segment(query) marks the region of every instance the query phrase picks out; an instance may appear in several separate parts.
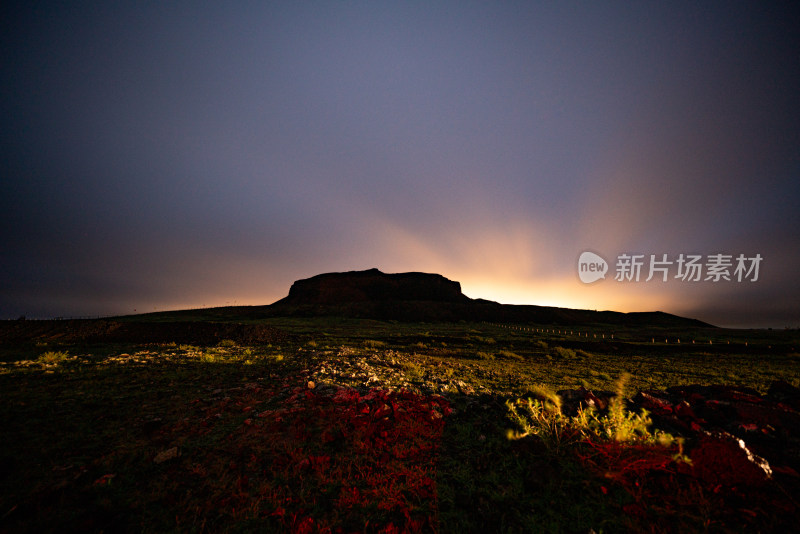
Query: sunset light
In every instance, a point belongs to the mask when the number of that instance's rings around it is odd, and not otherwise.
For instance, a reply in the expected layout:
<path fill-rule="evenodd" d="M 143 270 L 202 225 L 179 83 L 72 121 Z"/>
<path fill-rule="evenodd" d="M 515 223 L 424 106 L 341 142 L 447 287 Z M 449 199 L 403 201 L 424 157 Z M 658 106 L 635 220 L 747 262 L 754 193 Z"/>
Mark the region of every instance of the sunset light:
<path fill-rule="evenodd" d="M 592 4 L 579 7 L 547 4 L 298 2 L 192 7 L 181 4 L 12 4 L 4 9 L 0 152 L 2 156 L 0 318 L 108 315 L 194 306 L 265 305 L 283 297 L 293 281 L 320 273 L 379 268 L 384 272 L 430 271 L 460 282 L 468 296 L 509 303 L 619 310 L 663 310 L 723 325 L 800 327 L 797 160 L 800 83 L 796 10 L 748 2 L 725 6 Z M 761 256 L 760 278 L 750 284 L 718 280 L 615 283 L 616 258 L 623 255 Z M 610 276 L 589 286 L 578 281 L 575 261 L 586 250 L 607 258 Z"/>

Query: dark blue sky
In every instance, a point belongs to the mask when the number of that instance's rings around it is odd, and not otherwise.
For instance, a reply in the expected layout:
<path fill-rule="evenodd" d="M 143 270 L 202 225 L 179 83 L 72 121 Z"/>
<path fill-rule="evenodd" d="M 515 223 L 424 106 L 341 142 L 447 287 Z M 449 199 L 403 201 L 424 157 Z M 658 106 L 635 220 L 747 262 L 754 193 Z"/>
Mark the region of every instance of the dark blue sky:
<path fill-rule="evenodd" d="M 0 6 L 0 318 L 113 314 L 232 304 L 266 304 L 285 296 L 293 280 L 324 272 L 376 268 L 387 272 L 426 271 L 460 281 L 466 295 L 507 302 L 628 311 L 663 310 L 729 326 L 800 327 L 800 18 L 791 3 L 749 2 L 231 2 L 216 6 L 193 2 L 12 2 Z M 763 257 L 757 282 L 675 280 L 676 264 L 667 281 L 614 281 L 620 254 L 663 255 L 674 261 L 682 254 Z M 587 286 L 577 278 L 577 258 L 588 249 L 610 262 L 610 277 Z"/>

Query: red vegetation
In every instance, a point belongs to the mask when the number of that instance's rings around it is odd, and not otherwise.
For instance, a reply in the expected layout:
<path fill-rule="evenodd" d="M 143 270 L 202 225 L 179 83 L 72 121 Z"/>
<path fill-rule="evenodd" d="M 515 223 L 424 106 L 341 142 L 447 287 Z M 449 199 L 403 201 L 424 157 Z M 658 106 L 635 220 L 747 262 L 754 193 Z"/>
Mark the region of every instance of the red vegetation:
<path fill-rule="evenodd" d="M 696 527 L 699 518 L 710 529 L 756 530 L 772 523 L 771 528 L 781 529 L 790 526 L 785 523 L 787 517 L 795 517 L 798 512 L 797 504 L 789 493 L 770 481 L 766 473 L 750 460 L 737 440 L 718 435 L 709 435 L 698 440 L 689 452 L 691 463 L 676 459 L 677 447 L 668 448 L 611 441 L 597 442 L 586 439 L 578 454 L 581 463 L 599 478 L 605 480 L 600 490 L 607 495 L 612 487 L 619 489 L 626 496 L 621 505 L 631 522 L 627 525 L 632 531 L 653 532 L 676 532 Z M 670 517 L 670 524 L 659 524 L 659 518 Z"/>
<path fill-rule="evenodd" d="M 205 426 L 194 430 L 202 433 L 216 431 L 223 412 L 237 412 L 247 416 L 229 431 L 225 451 L 216 451 L 220 461 L 206 460 L 198 476 L 203 476 L 203 485 L 222 482 L 223 486 L 208 499 L 209 512 L 239 520 L 275 521 L 279 528 L 298 533 L 323 532 L 406 532 L 437 531 L 436 455 L 446 414 L 451 413 L 448 403 L 441 397 L 372 390 L 363 395 L 351 388 L 329 389 L 322 393 L 306 387 L 293 387 L 284 384 L 283 395 L 253 386 L 237 399 L 224 399 L 205 409 Z"/>

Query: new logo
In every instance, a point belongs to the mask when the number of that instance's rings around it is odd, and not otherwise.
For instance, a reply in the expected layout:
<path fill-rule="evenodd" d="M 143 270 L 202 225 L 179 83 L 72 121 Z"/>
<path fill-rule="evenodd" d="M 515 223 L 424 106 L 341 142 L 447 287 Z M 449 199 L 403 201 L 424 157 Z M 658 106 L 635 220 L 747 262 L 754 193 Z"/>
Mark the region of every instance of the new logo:
<path fill-rule="evenodd" d="M 583 283 L 588 284 L 595 282 L 600 279 L 604 279 L 608 269 L 608 264 L 602 257 L 592 252 L 586 251 L 580 254 L 578 261 L 578 274 L 580 279 Z"/>

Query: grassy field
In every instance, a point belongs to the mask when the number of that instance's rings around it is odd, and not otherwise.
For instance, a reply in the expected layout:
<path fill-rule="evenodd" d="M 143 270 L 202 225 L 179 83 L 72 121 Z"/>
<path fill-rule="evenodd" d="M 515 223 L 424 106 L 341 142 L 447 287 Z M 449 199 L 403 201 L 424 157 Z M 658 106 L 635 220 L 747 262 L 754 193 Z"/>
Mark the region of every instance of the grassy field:
<path fill-rule="evenodd" d="M 509 404 L 535 391 L 568 389 L 615 390 L 622 376 L 628 376 L 626 394 L 687 384 L 728 384 L 752 387 L 764 393 L 776 379 L 800 386 L 800 337 L 796 331 L 656 330 L 477 324 L 409 324 L 350 319 L 275 319 L 264 320 L 288 334 L 280 344 L 245 346 L 226 339 L 212 346 L 169 344 L 66 344 L 50 339 L 0 346 L 0 532 L 610 532 L 777 531 L 795 523 L 798 499 L 791 484 L 777 477 L 756 488 L 705 485 L 674 444 L 605 442 L 548 419 L 541 435 L 509 440 Z"/>

